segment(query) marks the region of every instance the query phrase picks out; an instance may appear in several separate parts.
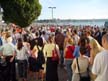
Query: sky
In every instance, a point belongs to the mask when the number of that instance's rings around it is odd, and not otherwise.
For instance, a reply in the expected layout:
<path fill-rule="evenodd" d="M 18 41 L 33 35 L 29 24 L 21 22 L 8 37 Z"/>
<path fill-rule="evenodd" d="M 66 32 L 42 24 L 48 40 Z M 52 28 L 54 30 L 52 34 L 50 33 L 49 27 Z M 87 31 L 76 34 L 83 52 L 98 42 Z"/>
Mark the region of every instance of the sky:
<path fill-rule="evenodd" d="M 52 19 L 52 13 L 50 8 L 47 7 L 56 7 L 56 9 L 53 9 L 53 17 L 57 19 L 108 19 L 108 0 L 39 0 L 41 5 L 42 5 L 42 9 L 41 14 L 39 17 L 39 19 Z"/>

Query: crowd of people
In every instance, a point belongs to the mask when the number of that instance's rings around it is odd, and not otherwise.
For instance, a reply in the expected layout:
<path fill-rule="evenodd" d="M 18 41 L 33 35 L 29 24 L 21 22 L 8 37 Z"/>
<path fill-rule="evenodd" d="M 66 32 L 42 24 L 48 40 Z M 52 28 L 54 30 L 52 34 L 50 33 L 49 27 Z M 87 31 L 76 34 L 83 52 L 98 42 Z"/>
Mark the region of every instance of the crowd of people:
<path fill-rule="evenodd" d="M 34 80 L 39 81 L 59 81 L 58 74 L 58 67 L 66 69 L 68 78 L 67 81 L 80 81 L 81 77 L 86 77 L 84 76 L 90 77 L 90 81 L 107 81 L 108 79 L 107 75 L 108 73 L 108 36 L 107 31 L 105 28 L 101 29 L 97 27 L 85 27 L 81 28 L 67 27 L 61 27 L 63 26 L 55 27 L 31 27 L 28 29 L 24 29 L 18 28 L 17 26 L 15 27 L 11 27 L 5 30 L 1 30 L 0 35 L 0 81 L 17 81 L 18 78 L 19 80 L 20 81 L 30 81 Z"/>

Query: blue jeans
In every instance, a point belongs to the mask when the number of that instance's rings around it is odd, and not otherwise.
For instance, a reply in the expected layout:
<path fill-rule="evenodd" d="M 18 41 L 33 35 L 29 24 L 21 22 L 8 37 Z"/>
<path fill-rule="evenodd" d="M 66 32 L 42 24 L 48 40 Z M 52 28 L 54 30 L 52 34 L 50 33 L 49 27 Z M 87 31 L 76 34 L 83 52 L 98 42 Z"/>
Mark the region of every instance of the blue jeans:
<path fill-rule="evenodd" d="M 71 59 L 65 59 L 66 71 L 67 69 L 68 80 L 71 81 L 72 79 L 72 75 L 73 73 L 71 67 L 73 60 Z"/>

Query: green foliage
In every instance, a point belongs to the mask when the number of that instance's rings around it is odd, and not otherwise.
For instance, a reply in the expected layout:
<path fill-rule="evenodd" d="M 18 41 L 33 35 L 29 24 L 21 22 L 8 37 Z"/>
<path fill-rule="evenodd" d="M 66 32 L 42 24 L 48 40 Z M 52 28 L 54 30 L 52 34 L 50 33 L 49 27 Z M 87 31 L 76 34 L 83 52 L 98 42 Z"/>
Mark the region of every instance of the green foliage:
<path fill-rule="evenodd" d="M 35 19 L 37 19 L 41 12 L 41 5 L 39 4 L 39 0 L 0 0 L 0 4 L 3 9 L 3 20 L 8 23 L 15 23 L 15 24 L 20 26 L 21 27 L 26 27 L 30 25 Z"/>

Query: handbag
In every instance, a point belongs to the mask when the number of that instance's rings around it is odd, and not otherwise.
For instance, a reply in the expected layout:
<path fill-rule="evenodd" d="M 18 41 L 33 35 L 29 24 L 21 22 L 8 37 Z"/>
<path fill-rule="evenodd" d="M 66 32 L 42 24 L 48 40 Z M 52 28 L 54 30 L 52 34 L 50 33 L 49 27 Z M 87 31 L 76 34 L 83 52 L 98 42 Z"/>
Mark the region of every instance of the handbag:
<path fill-rule="evenodd" d="M 52 51 L 52 61 L 59 61 L 59 58 L 58 53 L 56 47 L 56 43 L 55 46 L 53 50 Z"/>
<path fill-rule="evenodd" d="M 78 68 L 80 79 L 80 81 L 91 81 L 90 78 L 88 71 L 87 69 L 87 76 L 81 76 L 80 69 L 78 61 L 78 58 L 76 58 Z"/>

